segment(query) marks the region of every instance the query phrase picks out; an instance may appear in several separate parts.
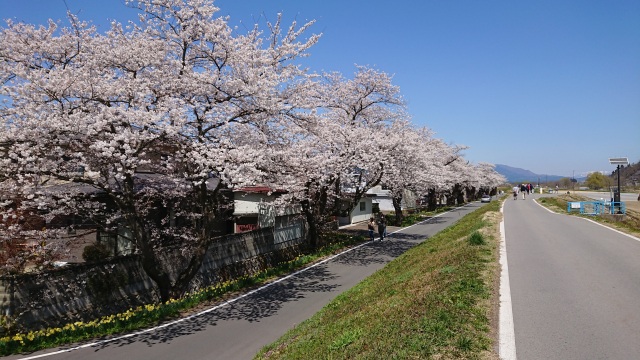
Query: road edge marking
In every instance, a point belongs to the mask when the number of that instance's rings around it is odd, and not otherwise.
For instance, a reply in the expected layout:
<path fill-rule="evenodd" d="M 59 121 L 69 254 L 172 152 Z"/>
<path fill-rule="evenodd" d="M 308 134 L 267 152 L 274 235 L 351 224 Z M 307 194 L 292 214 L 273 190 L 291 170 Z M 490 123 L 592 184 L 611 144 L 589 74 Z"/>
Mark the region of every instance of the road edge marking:
<path fill-rule="evenodd" d="M 595 224 L 606 228 L 613 231 L 637 241 L 640 242 L 640 238 L 637 237 L 633 235 L 623 232 L 619 230 L 598 222 L 588 218 L 577 216 L 573 216 L 573 217 L 594 223 Z M 550 212 L 553 214 L 560 215 L 570 216 L 572 215 L 561 213 L 556 212 L 546 207 L 534 200 L 535 201 L 537 205 Z"/>
<path fill-rule="evenodd" d="M 512 305 L 509 278 L 504 221 L 504 201 L 500 210 L 503 216 L 500 225 L 500 231 L 501 235 L 500 244 L 500 263 L 501 267 L 500 288 L 499 331 L 499 355 L 500 359 L 511 360 L 517 360 L 516 353 L 515 336 Z"/>

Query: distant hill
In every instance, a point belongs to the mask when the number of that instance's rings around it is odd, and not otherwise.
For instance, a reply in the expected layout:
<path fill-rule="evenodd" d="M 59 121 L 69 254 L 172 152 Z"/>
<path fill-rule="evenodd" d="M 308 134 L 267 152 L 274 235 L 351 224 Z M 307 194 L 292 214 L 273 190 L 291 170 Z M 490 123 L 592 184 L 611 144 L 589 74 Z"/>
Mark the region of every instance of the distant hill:
<path fill-rule="evenodd" d="M 495 164 L 495 171 L 504 176 L 509 183 L 520 183 L 525 182 L 535 184 L 539 181 L 541 183 L 558 181 L 569 176 L 563 176 L 543 174 L 536 174 L 528 170 L 500 164 Z M 636 162 L 622 167 L 621 172 L 621 183 L 630 186 L 636 186 L 640 185 L 640 162 Z M 617 180 L 617 174 L 615 170 L 608 176 L 613 180 Z M 586 180 L 586 176 L 578 177 L 577 175 L 576 179 L 580 184 Z"/>
<path fill-rule="evenodd" d="M 526 182 L 534 184 L 538 183 L 538 181 L 541 183 L 555 181 L 559 180 L 567 176 L 550 175 L 546 174 L 536 174 L 528 170 L 522 169 L 500 164 L 495 164 L 495 171 L 502 175 L 506 178 L 508 182 L 512 183 L 517 182 Z"/>
<path fill-rule="evenodd" d="M 640 185 L 640 162 L 636 162 L 622 167 L 620 175 L 621 181 L 621 186 L 636 186 Z M 609 176 L 615 183 L 617 180 L 617 171 L 614 170 Z"/>

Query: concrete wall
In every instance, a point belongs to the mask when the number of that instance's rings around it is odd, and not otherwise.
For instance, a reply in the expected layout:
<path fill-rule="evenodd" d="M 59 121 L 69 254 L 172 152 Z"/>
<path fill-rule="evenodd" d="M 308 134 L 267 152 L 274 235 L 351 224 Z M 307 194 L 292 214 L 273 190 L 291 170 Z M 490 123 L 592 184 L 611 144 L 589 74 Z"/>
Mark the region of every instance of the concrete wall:
<path fill-rule="evenodd" d="M 139 256 L 132 255 L 97 264 L 70 265 L 60 269 L 39 273 L 0 277 L 0 316 L 11 319 L 12 329 L 27 330 L 58 326 L 71 322 L 91 320 L 107 315 L 125 311 L 129 308 L 160 301 L 156 284 L 144 273 Z M 207 255 L 198 273 L 190 283 L 190 290 L 196 290 L 227 280 L 254 273 L 296 257 L 305 241 L 304 222 L 292 220 L 277 229 L 270 228 L 222 237 L 214 241 L 207 251 Z M 186 265 L 180 248 L 165 251 L 165 263 L 179 267 Z M 6 329 L 0 328 L 0 334 Z"/>
<path fill-rule="evenodd" d="M 377 190 L 379 191 L 370 193 L 377 196 L 373 198 L 373 202 L 379 204 L 379 209 L 384 212 L 391 212 L 396 210 L 393 206 L 393 201 L 389 190 Z M 416 209 L 416 200 L 418 199 L 417 195 L 413 192 L 408 190 L 403 190 L 403 198 L 401 204 L 401 209 L 405 210 Z"/>
<path fill-rule="evenodd" d="M 254 193 L 234 192 L 234 215 L 249 214 L 257 214 L 259 211 L 259 205 L 262 203 L 270 203 L 275 200 L 275 196 L 262 193 Z"/>
<path fill-rule="evenodd" d="M 391 212 L 395 210 L 393 206 L 393 203 L 391 198 L 378 197 L 378 198 L 373 199 L 373 203 L 377 203 L 379 206 L 380 211 L 387 212 Z"/>
<path fill-rule="evenodd" d="M 42 328 L 59 325 L 66 322 L 83 321 L 98 318 L 104 315 L 120 312 L 132 307 L 157 302 L 159 298 L 153 281 L 144 273 L 138 256 L 129 256 L 114 259 L 105 263 L 75 265 L 40 273 L 0 277 L 0 287 L 4 289 L 1 297 L 0 310 L 3 315 L 8 316 L 18 329 Z"/>
<path fill-rule="evenodd" d="M 372 199 L 364 197 L 360 200 L 359 204 L 355 206 L 351 213 L 351 223 L 357 223 L 359 222 L 368 221 L 373 214 L 372 209 Z M 361 210 L 361 204 L 364 203 L 364 210 Z"/>

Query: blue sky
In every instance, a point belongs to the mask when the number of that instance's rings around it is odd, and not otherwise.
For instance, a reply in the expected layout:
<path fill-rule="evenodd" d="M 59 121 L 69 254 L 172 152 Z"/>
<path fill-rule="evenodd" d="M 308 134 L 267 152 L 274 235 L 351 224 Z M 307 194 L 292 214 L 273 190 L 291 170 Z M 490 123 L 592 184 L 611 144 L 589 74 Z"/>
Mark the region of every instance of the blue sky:
<path fill-rule="evenodd" d="M 229 15 L 231 24 L 243 33 L 256 22 L 263 25 L 281 12 L 287 25 L 294 19 L 301 23 L 315 19 L 311 32 L 324 34 L 304 63 L 313 71 L 338 71 L 347 76 L 353 74 L 356 65 L 368 65 L 394 75 L 394 83 L 400 87 L 415 123 L 430 128 L 447 143 L 468 145 L 465 158 L 473 162 L 486 162 L 522 168 L 541 174 L 576 176 L 592 171 L 611 171 L 616 168 L 608 163 L 609 157 L 628 157 L 631 162 L 640 162 L 640 0 L 605 1 L 585 0 L 581 1 L 431 0 L 420 1 L 338 0 L 218 0 L 219 15 Z M 82 18 L 106 29 L 111 18 L 123 22 L 133 17 L 136 12 L 125 7 L 122 0 L 65 0 L 41 0 L 0 0 L 0 19 L 12 18 L 29 23 L 43 23 L 49 18 L 65 20 L 66 6 Z"/>

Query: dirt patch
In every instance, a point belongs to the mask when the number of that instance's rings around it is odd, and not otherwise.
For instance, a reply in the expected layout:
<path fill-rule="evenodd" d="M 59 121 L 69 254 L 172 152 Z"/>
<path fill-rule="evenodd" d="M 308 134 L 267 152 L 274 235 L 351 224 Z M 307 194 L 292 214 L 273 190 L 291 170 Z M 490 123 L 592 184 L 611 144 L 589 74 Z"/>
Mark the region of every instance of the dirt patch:
<path fill-rule="evenodd" d="M 630 202 L 625 202 L 626 208 L 637 213 L 640 213 L 640 201 L 628 201 Z"/>
<path fill-rule="evenodd" d="M 481 359 L 491 360 L 495 360 L 499 359 L 499 337 L 500 287 L 501 267 L 499 262 L 500 240 L 501 242 L 500 223 L 503 217 L 501 212 L 487 212 L 482 219 L 489 224 L 480 231 L 487 236 L 492 247 L 492 256 L 494 260 L 485 275 L 491 291 L 490 295 L 485 305 L 489 311 L 488 315 L 490 324 L 490 330 L 489 335 L 493 342 L 493 351 L 486 351 L 481 354 Z"/>

